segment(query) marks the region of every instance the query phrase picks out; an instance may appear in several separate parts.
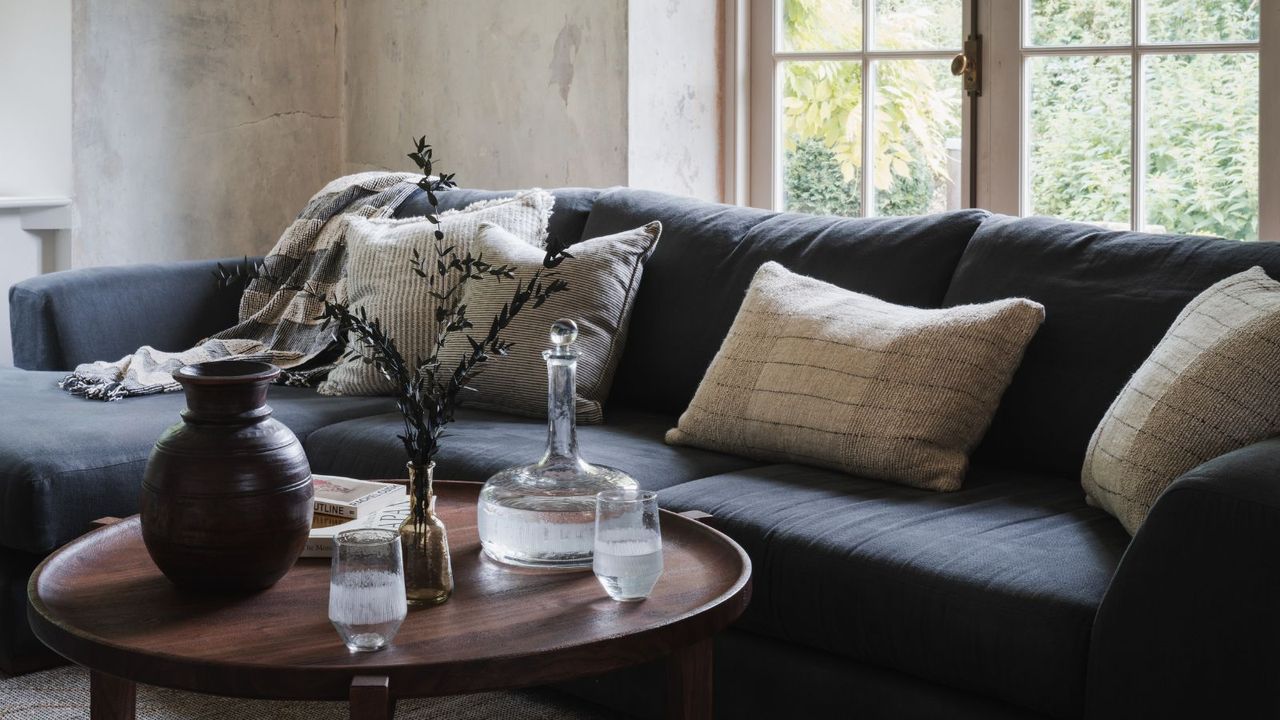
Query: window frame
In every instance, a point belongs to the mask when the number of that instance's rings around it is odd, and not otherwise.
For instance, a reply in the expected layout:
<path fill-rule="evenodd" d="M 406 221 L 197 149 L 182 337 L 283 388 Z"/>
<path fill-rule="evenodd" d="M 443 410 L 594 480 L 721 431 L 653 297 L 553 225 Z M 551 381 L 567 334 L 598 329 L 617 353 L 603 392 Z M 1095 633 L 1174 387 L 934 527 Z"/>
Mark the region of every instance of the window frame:
<path fill-rule="evenodd" d="M 1032 210 L 1030 187 L 1030 80 L 1027 65 L 1031 58 L 1070 56 L 1123 56 L 1131 59 L 1130 110 L 1130 230 L 1140 230 L 1145 223 L 1145 182 L 1147 159 L 1145 136 L 1144 60 L 1153 56 L 1250 52 L 1259 54 L 1259 121 L 1258 234 L 1260 240 L 1280 240 L 1280 205 L 1267 202 L 1269 192 L 1280 191 L 1280 62 L 1280 3 L 1261 3 L 1259 40 L 1246 42 L 1153 43 L 1143 41 L 1144 13 L 1142 0 L 1130 0 L 1131 36 L 1127 45 L 1034 46 L 1029 44 L 1030 1 L 1020 0 L 1016 12 L 980 12 L 984 23 L 979 27 L 985 38 L 986 94 L 978 108 L 980 127 L 977 200 L 980 206 L 1005 214 L 1024 216 Z M 1001 0 L 976 0 L 988 7 Z"/>
<path fill-rule="evenodd" d="M 1127 55 L 1133 64 L 1132 78 L 1130 227 L 1139 228 L 1145 222 L 1142 187 L 1147 159 L 1143 147 L 1142 60 L 1153 55 L 1257 51 L 1259 58 L 1259 240 L 1280 242 L 1280 2 L 1262 2 L 1258 42 L 1150 43 L 1141 42 L 1142 2 L 1130 0 L 1134 29 L 1128 44 L 1108 46 L 1039 47 L 1026 44 L 1029 2 L 1020 0 L 1016 12 L 1009 7 L 1009 0 L 963 0 L 963 36 L 975 31 L 983 36 L 982 95 L 975 99 L 963 94 L 961 114 L 961 195 L 963 207 L 981 207 L 998 213 L 1021 216 L 1030 208 L 1027 58 L 1058 55 Z M 943 59 L 959 50 L 871 51 L 871 6 L 863 2 L 863 46 L 859 51 L 810 53 L 780 51 L 781 0 L 726 0 L 729 19 L 725 33 L 727 87 L 725 102 L 725 200 L 768 209 L 780 209 L 782 195 L 779 86 L 780 62 L 796 59 L 856 60 L 862 64 L 865 79 L 871 63 L 881 59 Z M 863 82 L 862 121 L 866 129 L 873 111 L 870 82 Z M 870 184 L 861 182 L 863 216 L 874 216 Z M 874 149 L 864 141 L 861 173 L 866 176 Z"/>
<path fill-rule="evenodd" d="M 862 25 L 860 49 L 847 51 L 788 51 L 782 49 L 782 0 L 749 0 L 749 57 L 750 67 L 749 110 L 749 179 L 747 183 L 748 204 L 767 209 L 781 209 L 783 188 L 780 179 L 783 163 L 782 122 L 780 96 L 782 64 L 789 61 L 826 60 L 859 62 L 862 75 L 861 119 L 862 127 L 860 182 L 862 217 L 876 217 L 874 187 L 867 179 L 874 162 L 874 133 L 869 132 L 873 121 L 874 101 L 873 63 L 888 60 L 924 60 L 947 61 L 960 52 L 969 26 L 972 4 L 979 0 L 963 0 L 962 31 L 954 48 L 923 50 L 874 50 L 874 2 L 861 1 Z M 961 164 L 959 181 L 962 206 L 968 206 L 972 139 L 970 123 L 970 97 L 962 93 L 961 118 Z"/>

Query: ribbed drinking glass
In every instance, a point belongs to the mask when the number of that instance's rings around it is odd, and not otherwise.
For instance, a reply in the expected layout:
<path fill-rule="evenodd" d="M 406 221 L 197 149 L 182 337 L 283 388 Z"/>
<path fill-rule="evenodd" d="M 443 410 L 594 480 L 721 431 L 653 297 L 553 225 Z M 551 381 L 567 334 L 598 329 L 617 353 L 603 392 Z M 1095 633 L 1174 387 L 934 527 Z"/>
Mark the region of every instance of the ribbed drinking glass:
<path fill-rule="evenodd" d="M 407 614 L 407 608 L 400 534 L 396 531 L 377 529 L 357 529 L 342 532 L 336 535 L 332 562 L 329 603 L 329 618 L 348 648 L 354 652 L 369 652 L 379 650 L 389 645 Z"/>

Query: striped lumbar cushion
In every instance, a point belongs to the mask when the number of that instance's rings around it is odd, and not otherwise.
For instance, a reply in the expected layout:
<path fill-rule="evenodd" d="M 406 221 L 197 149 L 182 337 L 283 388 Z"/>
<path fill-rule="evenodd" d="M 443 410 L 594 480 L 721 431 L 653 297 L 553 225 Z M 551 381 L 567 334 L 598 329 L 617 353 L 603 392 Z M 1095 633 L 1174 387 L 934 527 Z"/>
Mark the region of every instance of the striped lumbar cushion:
<path fill-rule="evenodd" d="M 1020 298 L 940 309 L 920 309 L 895 305 L 791 272 L 771 261 L 758 270 L 729 332 L 686 411 L 666 437 L 668 443 L 702 447 L 775 462 L 796 462 L 831 468 L 856 475 L 935 490 L 956 490 L 961 486 L 971 450 L 982 437 L 1029 341 L 1044 318 L 1043 306 Z"/>
<path fill-rule="evenodd" d="M 459 257 L 475 252 L 473 244 L 482 222 L 501 223 L 533 252 L 541 256 L 554 199 L 550 193 L 536 189 L 507 198 L 477 202 L 462 209 L 440 212 L 438 229 L 444 233 L 444 240 L 435 240 L 436 225 L 421 217 L 398 219 L 369 219 L 352 216 L 347 234 L 348 250 L 346 277 L 337 293 L 354 310 L 363 310 L 369 318 L 377 318 L 408 363 L 429 357 L 435 349 L 437 300 L 430 294 L 435 287 L 412 271 L 411 262 L 415 251 L 431 262 L 439 256 L 437 250 L 452 247 Z M 371 364 L 352 359 L 337 366 L 318 390 L 325 395 L 390 395 L 396 388 Z"/>
<path fill-rule="evenodd" d="M 1172 481 L 1205 461 L 1280 433 L 1280 285 L 1257 267 L 1219 281 L 1191 301 L 1111 405 L 1091 439 L 1082 470 L 1082 483 L 1089 501 L 1116 516 L 1131 534 L 1138 530 L 1157 498 Z"/>
<path fill-rule="evenodd" d="M 558 318 L 571 318 L 579 327 L 577 347 L 581 354 L 577 363 L 576 410 L 578 423 L 602 423 L 603 409 L 623 347 L 632 306 L 646 260 L 651 256 L 661 233 L 661 223 L 653 222 L 641 228 L 579 242 L 568 248 L 572 256 L 544 277 L 566 280 L 569 288 L 540 307 L 526 306 L 501 336 L 514 344 L 507 356 L 493 361 L 470 385 L 477 392 L 466 395 L 466 406 L 533 417 L 547 416 L 547 369 L 541 354 L 548 346 L 550 325 Z M 544 252 L 531 246 L 498 225 L 483 224 L 475 242 L 475 252 L 492 265 L 514 265 L 517 278 L 522 282 L 542 267 Z M 491 318 L 500 313 L 516 289 L 512 281 L 469 282 L 463 295 L 469 318 L 480 333 L 487 331 Z M 454 367 L 471 346 L 465 333 L 453 333 L 441 354 L 442 367 Z"/>

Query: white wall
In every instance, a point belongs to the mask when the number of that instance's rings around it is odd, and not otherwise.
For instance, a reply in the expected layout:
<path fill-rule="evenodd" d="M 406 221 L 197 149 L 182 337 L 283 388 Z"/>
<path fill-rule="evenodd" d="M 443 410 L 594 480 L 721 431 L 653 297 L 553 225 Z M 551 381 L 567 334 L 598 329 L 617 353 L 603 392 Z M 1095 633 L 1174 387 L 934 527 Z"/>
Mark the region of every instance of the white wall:
<path fill-rule="evenodd" d="M 629 4 L 628 41 L 628 185 L 692 196 L 707 200 L 722 199 L 721 26 L 720 0 L 632 0 Z"/>
<path fill-rule="evenodd" d="M 51 196 L 69 197 L 72 192 L 71 124 L 72 120 L 71 55 L 72 0 L 0 0 L 0 198 Z M 19 207 L 0 209 L 0 366 L 12 365 L 7 287 L 32 275 L 66 266 L 70 259 L 65 256 L 66 232 L 24 230 Z"/>
<path fill-rule="evenodd" d="M 0 159 L 0 196 L 29 195 L 69 195 L 71 188 L 71 0 L 0 0 Z"/>

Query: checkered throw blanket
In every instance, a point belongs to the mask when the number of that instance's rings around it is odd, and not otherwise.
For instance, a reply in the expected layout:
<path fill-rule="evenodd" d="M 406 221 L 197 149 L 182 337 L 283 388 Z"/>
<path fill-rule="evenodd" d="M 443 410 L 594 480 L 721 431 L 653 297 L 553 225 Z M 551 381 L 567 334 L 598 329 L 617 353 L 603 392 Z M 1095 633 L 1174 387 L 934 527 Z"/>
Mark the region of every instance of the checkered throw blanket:
<path fill-rule="evenodd" d="M 318 192 L 283 234 L 263 262 L 262 271 L 250 280 L 241 299 L 237 324 L 182 352 L 165 352 L 146 346 L 117 361 L 82 364 L 58 383 L 62 389 L 74 395 L 103 401 L 181 390 L 173 375 L 182 366 L 205 361 L 231 359 L 268 361 L 285 369 L 280 381 L 289 384 L 310 384 L 328 372 L 332 365 L 307 364 L 335 343 L 332 329 L 322 329 L 320 300 L 297 289 L 304 287 L 319 294 L 341 296 L 346 257 L 346 214 L 368 217 L 388 216 L 414 191 L 421 174 L 369 172 L 339 178 Z"/>

